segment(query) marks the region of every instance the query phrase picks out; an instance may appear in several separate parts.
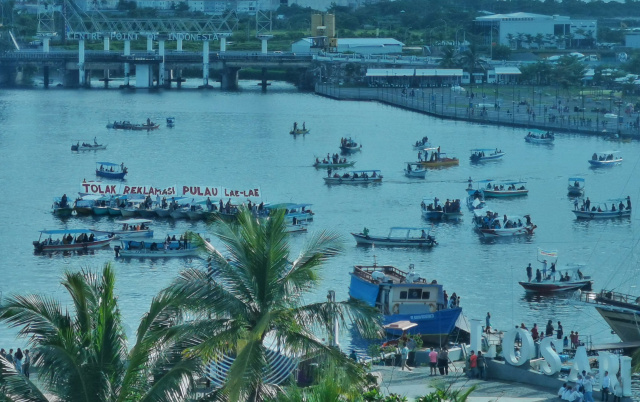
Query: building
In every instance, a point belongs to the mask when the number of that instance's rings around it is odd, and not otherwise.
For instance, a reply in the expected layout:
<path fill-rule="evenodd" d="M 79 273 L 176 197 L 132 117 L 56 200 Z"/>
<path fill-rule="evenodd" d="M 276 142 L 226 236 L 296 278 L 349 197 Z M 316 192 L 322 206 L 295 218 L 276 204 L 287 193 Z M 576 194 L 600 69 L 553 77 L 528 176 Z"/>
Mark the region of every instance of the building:
<path fill-rule="evenodd" d="M 519 13 L 489 15 L 476 18 L 474 22 L 477 32 L 481 34 L 486 45 L 491 43 L 508 46 L 513 49 L 524 48 L 558 48 L 595 46 L 597 30 L 597 20 L 571 20 L 570 17 L 555 15 L 551 16 L 545 15 L 519 12 Z"/>
<path fill-rule="evenodd" d="M 627 33 L 625 36 L 625 47 L 637 49 L 640 48 L 640 33 L 636 32 L 632 33 Z"/>
<path fill-rule="evenodd" d="M 459 86 L 463 73 L 463 69 L 412 69 L 408 68 L 390 69 L 376 69 L 368 68 L 366 74 L 367 82 L 370 87 L 424 87 Z"/>
<path fill-rule="evenodd" d="M 365 55 L 394 54 L 401 54 L 404 44 L 393 38 L 337 38 L 337 44 L 336 51 L 340 53 L 350 52 Z"/>
<path fill-rule="evenodd" d="M 518 78 L 521 74 L 520 68 L 509 66 L 503 66 L 501 67 L 495 67 L 487 72 L 487 83 L 509 84 L 513 84 L 517 82 Z"/>

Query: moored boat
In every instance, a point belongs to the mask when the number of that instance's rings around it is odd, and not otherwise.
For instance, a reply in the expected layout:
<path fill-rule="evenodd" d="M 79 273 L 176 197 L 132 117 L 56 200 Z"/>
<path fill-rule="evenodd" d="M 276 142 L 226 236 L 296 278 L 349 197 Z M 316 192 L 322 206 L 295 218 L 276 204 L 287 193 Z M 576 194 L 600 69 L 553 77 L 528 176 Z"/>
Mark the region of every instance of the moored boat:
<path fill-rule="evenodd" d="M 128 172 L 127 168 L 123 164 L 119 164 L 108 162 L 97 162 L 96 167 L 96 175 L 102 177 L 113 179 L 123 179 Z"/>
<path fill-rule="evenodd" d="M 640 327 L 637 322 L 640 322 L 640 297 L 633 295 L 621 293 L 611 289 L 607 290 L 603 289 L 598 293 L 585 293 L 581 295 L 581 299 L 594 305 L 599 314 L 604 318 L 611 328 L 620 338 L 624 342 L 636 342 L 640 341 Z"/>
<path fill-rule="evenodd" d="M 591 159 L 588 161 L 592 167 L 609 167 L 621 164 L 623 158 L 617 155 L 621 151 L 606 151 L 602 152 L 594 152 Z"/>
<path fill-rule="evenodd" d="M 446 153 L 440 152 L 440 147 L 435 148 L 424 148 L 423 151 L 425 153 L 419 153 L 419 159 L 418 163 L 425 167 L 442 167 L 459 165 L 459 161 L 458 158 L 452 157 L 448 157 Z"/>
<path fill-rule="evenodd" d="M 624 218 L 629 218 L 631 215 L 631 204 L 630 197 L 625 198 L 608 200 L 611 202 L 611 209 L 608 209 L 607 203 L 601 203 L 596 206 L 592 205 L 590 201 L 588 203 L 583 201 L 583 204 L 577 209 L 577 199 L 572 211 L 575 215 L 577 219 L 601 219 Z"/>
<path fill-rule="evenodd" d="M 259 217 L 267 217 L 275 210 L 284 210 L 285 214 L 284 218 L 286 223 L 294 225 L 301 223 L 308 223 L 313 221 L 314 217 L 313 211 L 309 207 L 313 204 L 303 203 L 279 203 L 277 204 L 265 204 L 261 210 L 256 205 L 255 211 Z"/>
<path fill-rule="evenodd" d="M 568 180 L 568 194 L 571 196 L 581 196 L 584 194 L 585 186 L 585 179 L 580 177 L 570 177 Z"/>
<path fill-rule="evenodd" d="M 411 178 L 425 178 L 426 176 L 426 168 L 423 167 L 420 163 L 414 162 L 407 162 L 404 171 L 405 176 Z"/>
<path fill-rule="evenodd" d="M 343 153 L 351 153 L 359 151 L 361 151 L 362 145 L 357 143 L 349 137 L 350 138 L 341 138 L 340 148 Z"/>
<path fill-rule="evenodd" d="M 126 238 L 136 238 L 153 237 L 153 231 L 150 227 L 153 221 L 146 219 L 127 219 L 129 220 L 116 221 L 116 223 L 122 225 L 120 229 L 110 230 L 106 230 L 90 229 L 98 235 L 103 235 L 112 237 L 116 237 L 121 239 Z"/>
<path fill-rule="evenodd" d="M 73 206 L 69 203 L 66 194 L 61 197 L 55 197 L 53 203 L 52 207 L 52 211 L 54 215 L 62 217 L 66 217 L 71 216 L 74 210 Z"/>
<path fill-rule="evenodd" d="M 528 133 L 524 138 L 526 142 L 532 143 L 543 144 L 552 144 L 555 139 L 554 133 L 547 131 L 531 129 Z"/>
<path fill-rule="evenodd" d="M 352 171 L 341 175 L 337 173 L 334 173 L 333 176 L 325 177 L 324 178 L 325 183 L 330 184 L 365 184 L 372 183 L 381 182 L 383 177 L 380 173 L 380 170 L 361 170 L 357 171 Z"/>
<path fill-rule="evenodd" d="M 57 230 L 44 230 L 40 231 L 40 236 L 37 241 L 33 241 L 33 245 L 36 252 L 72 251 L 84 251 L 90 249 L 95 249 L 107 246 L 113 239 L 106 236 L 96 236 L 92 230 L 84 229 L 61 229 Z M 54 234 L 59 238 L 53 239 Z"/>
<path fill-rule="evenodd" d="M 429 283 L 414 272 L 413 263 L 409 267 L 409 271 L 405 272 L 395 267 L 386 265 L 380 266 L 375 264 L 371 266 L 356 265 L 351 273 L 349 292 L 350 297 L 361 301 L 379 310 L 383 317 L 383 325 L 399 321 L 409 321 L 418 325 L 410 330 L 410 334 L 422 334 L 426 341 L 438 343 L 445 342 L 447 337 L 451 333 L 462 310 L 457 304 L 457 300 L 452 297 L 446 302 L 443 286 L 435 281 Z"/>
<path fill-rule="evenodd" d="M 369 231 L 366 227 L 362 233 L 350 233 L 355 238 L 357 245 L 371 245 L 391 247 L 432 247 L 438 244 L 436 240 L 431 228 L 409 227 L 391 227 L 388 236 L 375 236 L 369 235 Z M 404 235 L 399 235 L 399 233 L 404 233 Z"/>
<path fill-rule="evenodd" d="M 470 158 L 471 162 L 477 162 L 492 161 L 501 159 L 506 153 L 501 151 L 496 148 L 492 148 L 490 149 L 486 148 L 478 149 L 472 149 Z"/>
<path fill-rule="evenodd" d="M 509 237 L 523 235 L 532 235 L 537 226 L 532 223 L 529 215 L 520 216 L 510 215 L 504 215 L 501 218 L 498 213 L 495 213 L 486 209 L 474 210 L 474 216 L 473 221 L 477 231 L 485 237 Z"/>

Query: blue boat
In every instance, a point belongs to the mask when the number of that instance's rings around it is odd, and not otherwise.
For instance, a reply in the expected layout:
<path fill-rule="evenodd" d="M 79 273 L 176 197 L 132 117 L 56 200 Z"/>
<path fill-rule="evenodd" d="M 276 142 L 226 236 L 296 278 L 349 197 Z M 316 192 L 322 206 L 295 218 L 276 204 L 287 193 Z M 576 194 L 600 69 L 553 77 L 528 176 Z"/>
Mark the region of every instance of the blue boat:
<path fill-rule="evenodd" d="M 373 307 L 378 308 L 383 317 L 384 324 L 400 321 L 409 321 L 418 325 L 408 332 L 422 335 L 427 342 L 440 343 L 445 341 L 454 328 L 462 309 L 455 304 L 445 305 L 443 286 L 434 281 L 430 283 L 415 273 L 411 264 L 408 273 L 391 266 L 364 266 L 356 265 L 351 275 L 349 294 L 351 298 L 360 300 Z"/>
<path fill-rule="evenodd" d="M 117 164 L 109 162 L 96 162 L 96 175 L 102 177 L 113 179 L 123 179 L 128 172 L 127 168 L 123 164 Z"/>

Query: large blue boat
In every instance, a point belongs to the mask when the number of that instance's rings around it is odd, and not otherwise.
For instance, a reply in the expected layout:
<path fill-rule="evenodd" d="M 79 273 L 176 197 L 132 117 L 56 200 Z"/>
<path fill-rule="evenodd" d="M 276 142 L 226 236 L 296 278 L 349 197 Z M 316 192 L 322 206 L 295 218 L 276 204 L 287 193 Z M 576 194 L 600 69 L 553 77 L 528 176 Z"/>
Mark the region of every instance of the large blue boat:
<path fill-rule="evenodd" d="M 443 286 L 435 281 L 429 283 L 414 272 L 412 263 L 407 273 L 392 266 L 364 266 L 356 265 L 352 273 L 349 293 L 351 298 L 358 299 L 373 307 L 377 307 L 382 315 L 384 324 L 400 321 L 409 321 L 418 325 L 408 332 L 422 335 L 427 342 L 443 344 L 454 328 L 462 309 L 454 303 L 445 305 Z"/>

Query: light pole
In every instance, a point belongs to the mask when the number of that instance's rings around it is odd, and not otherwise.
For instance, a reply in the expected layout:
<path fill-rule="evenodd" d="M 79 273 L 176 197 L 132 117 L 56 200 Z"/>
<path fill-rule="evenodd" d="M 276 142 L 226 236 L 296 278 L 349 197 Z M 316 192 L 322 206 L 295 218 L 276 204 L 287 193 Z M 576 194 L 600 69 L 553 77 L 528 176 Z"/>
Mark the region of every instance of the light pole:
<path fill-rule="evenodd" d="M 458 32 L 462 31 L 463 33 L 463 45 L 466 41 L 466 30 L 465 32 L 464 28 L 460 28 L 458 29 L 457 29 L 455 34 L 456 46 L 460 47 L 458 46 L 460 45 L 458 39 Z"/>
<path fill-rule="evenodd" d="M 490 59 L 493 60 L 493 37 L 492 39 L 493 30 L 496 29 L 496 31 L 498 34 L 498 41 L 499 39 L 499 28 L 495 26 L 492 23 L 490 31 Z"/>

